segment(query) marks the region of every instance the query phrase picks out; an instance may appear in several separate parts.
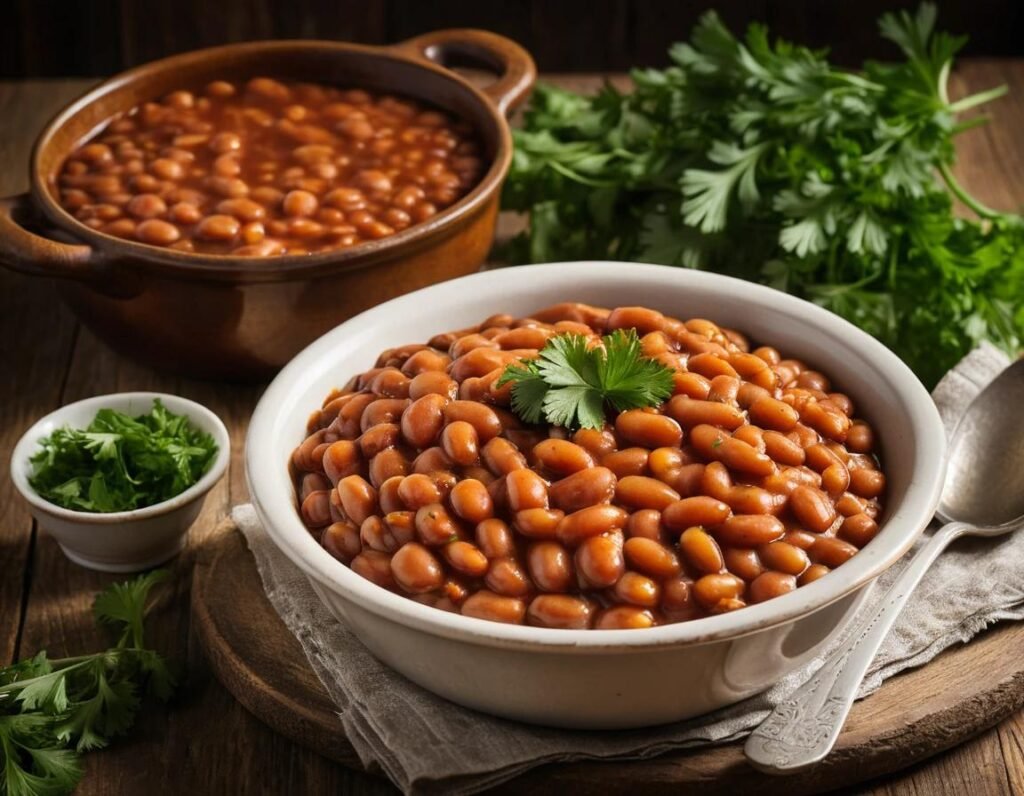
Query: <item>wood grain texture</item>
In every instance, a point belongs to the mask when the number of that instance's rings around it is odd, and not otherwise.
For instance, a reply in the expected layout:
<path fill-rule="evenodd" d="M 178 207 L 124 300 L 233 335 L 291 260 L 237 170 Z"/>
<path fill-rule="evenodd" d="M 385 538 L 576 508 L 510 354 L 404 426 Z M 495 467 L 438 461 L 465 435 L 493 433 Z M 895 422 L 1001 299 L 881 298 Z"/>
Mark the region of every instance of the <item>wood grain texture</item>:
<path fill-rule="evenodd" d="M 86 758 L 86 776 L 77 794 L 190 793 L 320 793 L 379 794 L 393 791 L 381 780 L 353 771 L 280 736 L 256 719 L 213 677 L 188 616 L 191 567 L 203 558 L 221 513 L 247 496 L 240 459 L 246 423 L 260 389 L 178 380 L 123 361 L 88 333 L 78 333 L 74 320 L 54 298 L 51 284 L 0 270 L 0 354 L 4 378 L 0 380 L 0 461 L 5 461 L 22 429 L 57 405 L 84 396 L 130 389 L 167 389 L 198 400 L 220 414 L 232 432 L 232 462 L 228 475 L 212 494 L 201 518 L 192 529 L 187 551 L 173 563 L 174 587 L 161 598 L 152 624 L 159 647 L 187 665 L 187 679 L 171 707 L 147 707 L 134 734 Z M 0 486 L 0 661 L 47 647 L 55 655 L 98 648 L 107 641 L 93 629 L 88 610 L 94 593 L 112 579 L 70 566 L 47 534 L 35 538 L 28 514 L 4 477 Z M 1006 81 L 1012 96 L 993 105 L 991 124 L 960 137 L 957 173 L 973 193 L 993 206 L 1008 209 L 1024 204 L 1024 140 L 1024 61 L 968 61 L 954 78 L 955 96 Z M 1024 791 L 1024 714 L 1018 713 L 972 741 L 934 759 L 849 791 L 899 796 L 963 793 L 966 782 L 971 793 L 1019 794 Z M 25 190 L 26 157 L 33 138 L 49 116 L 71 98 L 83 92 L 93 81 L 60 80 L 0 84 L 0 188 L 4 194 Z M 45 27 L 38 17 L 57 3 L 16 0 L 13 13 L 31 13 L 40 32 Z M 74 52 L 73 35 L 93 35 L 56 19 L 48 30 Z M 605 78 L 592 76 L 554 77 L 553 81 L 577 89 L 595 88 Z M 956 682 L 936 683 L 936 688 L 956 689 L 970 683 L 981 671 L 964 671 Z M 507 234 L 520 222 L 506 216 L 500 225 Z M 264 13 L 261 0 L 251 0 L 254 17 Z M 38 39 L 28 38 L 20 47 L 39 50 Z M 671 35 L 654 24 L 648 35 Z M 667 768 L 660 781 L 669 782 L 674 773 Z M 93 70 L 97 73 L 114 71 L 112 65 Z M 220 13 L 207 3 L 209 14 Z"/>
<path fill-rule="evenodd" d="M 4 26 L 0 26 L 0 77 L 107 74 L 178 52 L 222 43 L 273 38 L 322 38 L 381 44 L 445 27 L 480 27 L 506 35 L 529 47 L 543 71 L 623 71 L 634 65 L 657 66 L 666 64 L 668 45 L 687 36 L 701 14 L 713 7 L 736 32 L 754 21 L 766 22 L 773 34 L 816 47 L 830 47 L 835 62 L 858 66 L 865 57 L 894 58 L 896 49 L 878 35 L 876 19 L 886 10 L 917 7 L 917 0 L 862 0 L 848 3 L 811 0 L 642 0 L 445 0 L 438 2 L 407 0 L 180 0 L 174 3 L 134 0 L 8 0 Z M 1018 32 L 1024 19 L 1024 6 L 1014 0 L 941 0 L 940 25 L 943 30 L 971 34 L 967 53 L 978 56 L 1019 56 L 1024 52 Z"/>
<path fill-rule="evenodd" d="M 1024 707 L 1024 658 L 1014 653 L 1024 647 L 1024 624 L 1005 624 L 966 645 L 945 652 L 927 666 L 889 680 L 875 695 L 856 704 L 832 754 L 820 765 L 791 777 L 770 778 L 745 765 L 741 743 L 664 755 L 653 760 L 622 763 L 578 763 L 543 766 L 502 786 L 504 792 L 597 794 L 630 793 L 640 786 L 649 793 L 729 794 L 749 789 L 765 794 L 796 796 L 853 784 L 904 768 L 968 739 Z M 208 549 L 216 555 L 199 563 L 194 576 L 192 602 L 196 631 L 217 676 L 244 706 L 277 731 L 344 764 L 361 768 L 343 734 L 332 701 L 306 662 L 303 651 L 265 597 L 255 563 L 242 538 L 227 519 Z M 998 745 L 985 744 L 986 780 L 998 789 L 1002 756 Z M 976 773 L 947 760 L 939 763 L 948 782 L 964 782 Z"/>

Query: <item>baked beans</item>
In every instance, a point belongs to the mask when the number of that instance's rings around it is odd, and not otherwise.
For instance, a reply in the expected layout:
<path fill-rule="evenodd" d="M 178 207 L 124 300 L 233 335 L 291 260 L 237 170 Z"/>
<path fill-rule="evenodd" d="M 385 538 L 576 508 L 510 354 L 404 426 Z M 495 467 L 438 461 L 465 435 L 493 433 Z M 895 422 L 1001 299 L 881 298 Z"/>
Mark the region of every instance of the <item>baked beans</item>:
<path fill-rule="evenodd" d="M 459 200 L 480 180 L 484 166 L 479 142 L 469 124 L 412 100 L 366 91 L 256 77 L 244 82 L 214 81 L 198 91 L 179 90 L 117 116 L 68 157 L 54 187 L 63 206 L 79 220 L 103 232 L 142 243 L 200 253 L 251 256 L 299 254 L 346 248 L 388 236 L 425 220 Z"/>
<path fill-rule="evenodd" d="M 683 322 L 641 307 L 607 309 L 563 303 L 520 319 L 498 314 L 471 328 L 434 336 L 428 343 L 385 350 L 373 368 L 330 394 L 308 422 L 308 437 L 297 446 L 291 460 L 299 516 L 329 554 L 379 585 L 441 609 L 490 620 L 557 628 L 641 628 L 723 613 L 777 597 L 824 576 L 856 554 L 877 535 L 885 485 L 870 424 L 853 414 L 855 405 L 820 372 L 769 347 L 749 349 L 744 337 L 704 319 Z M 659 407 L 621 412 L 602 429 L 571 430 L 525 423 L 510 411 L 510 392 L 493 386 L 509 362 L 534 356 L 552 336 L 570 331 L 597 341 L 616 327 L 637 329 L 645 355 L 657 355 L 675 367 L 675 394 Z"/>

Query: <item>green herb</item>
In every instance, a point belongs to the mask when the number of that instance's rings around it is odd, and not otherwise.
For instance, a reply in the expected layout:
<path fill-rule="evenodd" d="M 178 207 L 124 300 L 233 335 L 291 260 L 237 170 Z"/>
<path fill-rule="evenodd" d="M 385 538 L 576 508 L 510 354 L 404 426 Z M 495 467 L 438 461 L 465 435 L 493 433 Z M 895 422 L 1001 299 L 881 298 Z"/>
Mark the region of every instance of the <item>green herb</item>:
<path fill-rule="evenodd" d="M 713 12 L 703 16 L 688 42 L 673 46 L 669 69 L 634 71 L 634 91 L 622 94 L 609 87 L 591 98 L 543 85 L 536 91 L 522 130 L 515 133 L 516 152 L 503 196 L 506 207 L 531 213 L 528 232 L 513 242 L 510 259 L 526 262 L 599 258 L 645 261 L 713 270 L 764 283 L 800 295 L 847 318 L 892 347 L 929 386 L 979 341 L 988 340 L 1013 354 L 1024 339 L 1024 226 L 1018 216 L 996 213 L 969 196 L 953 178 L 954 136 L 984 120 L 980 116 L 958 121 L 958 114 L 1004 94 L 1002 87 L 951 102 L 946 87 L 952 59 L 965 40 L 934 32 L 935 7 L 926 3 L 917 13 L 887 13 L 880 21 L 881 34 L 901 50 L 906 60 L 896 64 L 866 63 L 860 73 L 830 65 L 823 53 L 780 41 L 772 44 L 764 27 L 753 24 L 742 41 L 732 35 Z M 954 196 L 980 219 L 954 219 Z"/>
<path fill-rule="evenodd" d="M 521 418 L 530 423 L 546 422 L 568 428 L 601 428 L 605 423 L 605 409 L 609 404 L 616 412 L 658 405 L 673 393 L 673 372 L 653 359 L 642 357 L 640 343 L 635 330 L 616 330 L 602 339 L 603 345 L 589 346 L 585 336 L 573 334 L 559 335 L 548 340 L 536 359 L 509 365 L 497 382 L 498 386 L 512 382 L 512 408 Z"/>
<path fill-rule="evenodd" d="M 174 688 L 174 676 L 162 656 L 144 646 L 143 627 L 146 600 L 153 585 L 167 576 L 165 571 L 157 570 L 122 584 L 116 584 L 98 595 L 93 606 L 97 622 L 110 625 L 119 633 L 115 646 L 103 652 L 70 658 L 49 660 L 45 652 L 0 669 L 0 794 L 7 796 L 54 796 L 71 792 L 82 773 L 77 757 L 80 752 L 105 746 L 111 737 L 125 733 L 133 725 L 144 690 L 165 701 Z"/>
<path fill-rule="evenodd" d="M 193 427 L 187 417 L 170 413 L 157 398 L 149 414 L 134 418 L 112 409 L 101 409 L 86 429 L 60 428 L 40 442 L 40 450 L 30 458 L 34 471 L 29 480 L 33 488 L 46 500 L 68 509 L 95 512 L 111 512 L 137 509 L 167 500 L 195 484 L 209 468 L 217 452 L 217 447 L 210 435 Z"/>

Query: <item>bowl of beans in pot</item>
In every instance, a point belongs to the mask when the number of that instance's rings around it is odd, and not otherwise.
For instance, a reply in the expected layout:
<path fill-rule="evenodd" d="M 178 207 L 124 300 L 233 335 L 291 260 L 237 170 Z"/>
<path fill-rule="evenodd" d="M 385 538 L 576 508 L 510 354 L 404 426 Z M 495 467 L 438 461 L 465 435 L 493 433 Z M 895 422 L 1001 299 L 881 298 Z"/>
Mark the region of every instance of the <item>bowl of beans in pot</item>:
<path fill-rule="evenodd" d="M 271 386 L 253 418 L 247 448 L 247 471 L 256 508 L 276 543 L 307 572 L 326 604 L 385 662 L 448 699 L 511 718 L 573 727 L 627 727 L 677 720 L 730 703 L 763 689 L 818 651 L 846 625 L 875 577 L 909 548 L 930 517 L 941 485 L 943 432 L 931 399 L 906 367 L 885 348 L 834 315 L 774 290 L 711 274 L 627 263 L 574 263 L 524 267 L 480 274 L 395 300 L 337 328 L 298 356 Z"/>
<path fill-rule="evenodd" d="M 63 296 L 109 343 L 152 364 L 198 375 L 240 377 L 267 375 L 319 335 L 351 315 L 399 293 L 477 269 L 492 241 L 500 185 L 508 168 L 511 146 L 505 113 L 525 96 L 535 75 L 530 57 L 511 41 L 481 30 L 435 32 L 391 47 L 374 48 L 315 41 L 249 43 L 194 52 L 156 62 L 112 78 L 61 112 L 41 134 L 32 157 L 32 193 L 0 201 L 0 252 L 9 266 L 58 279 Z M 459 54 L 478 61 L 498 77 L 481 89 L 441 65 Z"/>

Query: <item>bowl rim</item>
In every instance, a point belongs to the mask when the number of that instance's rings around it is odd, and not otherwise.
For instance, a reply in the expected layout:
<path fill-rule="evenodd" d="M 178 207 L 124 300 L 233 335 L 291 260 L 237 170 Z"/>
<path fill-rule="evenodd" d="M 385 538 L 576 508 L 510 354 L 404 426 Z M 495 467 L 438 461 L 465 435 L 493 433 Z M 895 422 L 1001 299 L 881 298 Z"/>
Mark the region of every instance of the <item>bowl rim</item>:
<path fill-rule="evenodd" d="M 243 42 L 198 49 L 151 61 L 113 75 L 70 102 L 53 115 L 36 138 L 29 157 L 30 191 L 34 202 L 49 223 L 80 242 L 90 245 L 106 257 L 133 258 L 133 265 L 188 278 L 263 281 L 280 281 L 309 278 L 343 269 L 365 268 L 394 255 L 401 246 L 413 252 L 432 244 L 438 238 L 455 233 L 459 224 L 483 209 L 501 186 L 512 160 L 512 138 L 508 121 L 484 92 L 457 73 L 427 59 L 417 57 L 402 49 L 400 43 L 389 45 L 365 45 L 317 39 L 290 39 Z M 487 170 L 468 194 L 430 218 L 379 240 L 368 241 L 347 249 L 328 250 L 302 255 L 280 255 L 273 258 L 188 252 L 122 239 L 88 227 L 63 208 L 52 193 L 42 166 L 43 153 L 59 130 L 83 108 L 130 83 L 142 79 L 154 71 L 170 71 L 183 64 L 201 60 L 211 61 L 236 54 L 251 55 L 267 52 L 311 51 L 315 50 L 352 53 L 399 62 L 430 72 L 466 90 L 490 118 L 493 128 L 494 154 Z M 477 129 L 477 134 L 485 141 L 492 136 L 490 131 Z"/>
<path fill-rule="evenodd" d="M 282 369 L 261 398 L 250 421 L 245 448 L 245 474 L 252 502 L 269 537 L 304 573 L 341 597 L 378 616 L 422 632 L 477 644 L 542 651 L 587 653 L 596 649 L 635 652 L 666 645 L 701 644 L 743 636 L 800 619 L 868 585 L 909 550 L 933 516 L 944 480 L 946 433 L 934 401 L 908 366 L 878 341 L 840 317 L 814 304 L 762 285 L 714 273 L 657 265 L 603 261 L 579 261 L 495 269 L 440 283 L 391 300 L 351 318 L 311 344 Z M 328 358 L 339 345 L 373 346 L 373 327 L 386 319 L 417 313 L 417 307 L 458 303 L 458 296 L 475 295 L 480 285 L 518 278 L 537 284 L 550 275 L 569 280 L 663 284 L 665 278 L 686 280 L 734 297 L 741 295 L 754 304 L 771 302 L 782 311 L 843 336 L 849 346 L 874 365 L 876 374 L 898 385 L 907 416 L 911 419 L 916 468 L 896 512 L 881 528 L 898 527 L 904 532 L 885 547 L 868 547 L 830 575 L 777 598 L 733 612 L 645 629 L 609 630 L 567 630 L 503 624 L 441 611 L 388 591 L 354 573 L 327 553 L 313 538 L 299 518 L 286 461 L 278 467 L 257 466 L 273 458 L 272 432 L 287 395 L 300 390 L 304 371 L 311 363 Z M 490 307 L 481 307 L 482 317 Z"/>
<path fill-rule="evenodd" d="M 171 513 L 203 497 L 220 479 L 226 471 L 231 455 L 230 435 L 223 421 L 211 410 L 201 404 L 180 396 L 159 392 L 134 391 L 99 395 L 66 404 L 35 421 L 20 437 L 13 450 L 10 461 L 11 478 L 16 488 L 33 508 L 59 519 L 87 525 L 112 525 L 153 518 Z M 111 408 L 111 401 L 153 401 L 158 397 L 171 412 L 186 414 L 191 421 L 200 416 L 212 427 L 210 433 L 218 447 L 217 454 L 205 474 L 194 484 L 182 492 L 168 499 L 152 505 L 132 510 L 105 513 L 80 511 L 61 507 L 46 500 L 33 489 L 28 481 L 29 457 L 45 434 L 43 430 L 47 425 L 62 426 L 66 424 L 62 420 L 75 409 Z"/>

